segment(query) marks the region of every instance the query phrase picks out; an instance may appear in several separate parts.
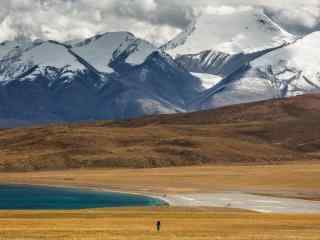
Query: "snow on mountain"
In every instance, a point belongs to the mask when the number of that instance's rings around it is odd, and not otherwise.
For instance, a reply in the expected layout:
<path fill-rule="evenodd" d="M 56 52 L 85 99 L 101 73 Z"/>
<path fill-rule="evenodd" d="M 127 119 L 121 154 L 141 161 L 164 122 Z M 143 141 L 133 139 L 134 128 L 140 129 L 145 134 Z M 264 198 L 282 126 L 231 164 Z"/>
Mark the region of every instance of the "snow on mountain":
<path fill-rule="evenodd" d="M 217 84 L 213 87 L 205 91 L 190 104 L 189 109 L 191 111 L 219 108 L 220 107 L 237 104 L 244 103 L 253 102 L 275 98 L 276 94 L 275 90 L 265 81 L 261 81 L 257 78 L 252 77 L 250 78 L 240 78 L 241 71 L 246 71 L 244 67 L 237 75 L 231 76 L 223 80 Z"/>
<path fill-rule="evenodd" d="M 241 53 L 232 55 L 214 51 L 205 51 L 199 54 L 179 56 L 175 60 L 178 64 L 191 72 L 195 76 L 199 78 L 203 85 L 205 89 L 211 88 L 219 84 L 224 84 L 225 81 L 231 77 L 236 73 L 246 68 L 250 63 L 256 59 L 258 59 L 264 55 L 282 48 L 289 45 L 285 42 L 284 44 L 276 47 L 255 52 L 249 53 Z"/>
<path fill-rule="evenodd" d="M 206 9 L 199 18 L 193 21 L 187 29 L 159 49 L 147 41 L 136 38 L 133 34 L 126 32 L 114 32 L 102 34 L 85 40 L 75 40 L 62 43 L 51 41 L 33 41 L 22 38 L 0 44 L 0 119 L 13 119 L 24 122 L 78 121 L 83 120 L 122 119 L 153 114 L 167 114 L 213 108 L 234 104 L 286 97 L 320 90 L 320 33 L 314 33 L 300 39 L 288 33 L 262 10 L 246 7 L 231 14 L 218 14 L 210 8 Z"/>
<path fill-rule="evenodd" d="M 209 89 L 213 87 L 220 82 L 223 78 L 217 75 L 201 73 L 197 73 L 191 72 L 192 75 L 198 78 L 201 82 L 202 87 L 205 89 Z"/>
<path fill-rule="evenodd" d="M 201 94 L 192 105 L 191 109 L 204 109 L 213 108 L 240 103 L 257 101 L 275 98 L 280 98 L 303 94 L 311 92 L 320 91 L 320 32 L 315 32 L 289 45 L 274 50 L 259 57 L 245 65 L 238 71 L 227 77 L 210 89 Z"/>
<path fill-rule="evenodd" d="M 178 47 L 185 45 L 190 36 L 193 34 L 196 29 L 197 23 L 197 19 L 193 19 L 187 28 L 182 31 L 173 39 L 169 41 L 169 42 L 159 48 L 163 51 L 169 51 L 177 48 Z"/>
<path fill-rule="evenodd" d="M 28 47 L 20 48 L 12 54 L 6 54 L 0 61 L 0 119 L 15 119 L 17 122 L 34 123 L 43 123 L 65 121 L 69 122 L 87 120 L 123 119 L 153 114 L 164 114 L 185 112 L 189 101 L 197 96 L 203 89 L 199 80 L 177 64 L 170 56 L 161 52 L 152 45 L 146 41 L 136 38 L 130 33 L 118 32 L 120 33 L 107 33 L 82 41 L 73 41 L 66 43 L 50 41 L 31 43 Z M 13 51 L 7 45 L 8 52 Z M 15 50 L 16 44 L 11 44 Z"/>
<path fill-rule="evenodd" d="M 191 26 L 163 47 L 165 49 L 174 57 L 188 54 L 197 54 L 204 51 L 212 50 L 233 54 L 243 52 L 245 53 L 250 52 L 259 51 L 263 49 L 275 47 L 281 45 L 286 42 L 291 42 L 296 38 L 294 36 L 283 29 L 269 18 L 265 13 L 264 10 L 251 7 L 248 7 L 230 14 L 218 14 L 209 8 L 203 11 L 201 15 L 193 22 L 189 25 Z"/>
<path fill-rule="evenodd" d="M 201 15 L 191 23 L 189 27 L 161 48 L 165 50 L 172 56 L 175 57 L 175 61 L 180 65 L 189 71 L 198 75 L 203 82 L 207 82 L 208 77 L 218 79 L 227 78 L 247 64 L 257 58 L 269 52 L 287 45 L 295 41 L 297 37 L 289 33 L 268 17 L 264 10 L 251 7 L 246 7 L 229 14 L 220 14 L 209 7 L 203 11 Z"/>
<path fill-rule="evenodd" d="M 32 41 L 32 40 L 28 38 L 23 36 L 20 36 L 15 39 L 11 41 L 7 41 L 0 43 L 0 59 L 9 58 L 19 54 L 23 51 L 24 51 L 42 42 L 40 40 Z"/>
<path fill-rule="evenodd" d="M 175 60 L 177 62 L 185 68 L 189 70 L 190 72 L 199 73 L 205 73 L 224 77 L 229 73 L 224 70 L 226 65 L 230 60 L 232 57 L 232 55 L 221 52 L 208 50 L 209 51 L 205 51 L 195 54 L 189 54 L 177 56 Z"/>
<path fill-rule="evenodd" d="M 33 65 L 42 66 L 49 66 L 59 68 L 67 67 L 71 70 L 77 71 L 78 70 L 83 70 L 85 67 L 70 53 L 66 47 L 56 42 L 49 41 L 41 44 L 25 52 L 20 58 L 20 62 L 32 62 Z"/>
<path fill-rule="evenodd" d="M 143 63 L 146 59 L 153 52 L 158 50 L 150 43 L 141 39 L 136 38 L 133 34 L 126 32 L 111 32 L 104 34 L 95 36 L 95 37 L 88 39 L 73 45 L 72 50 L 74 53 L 85 59 L 89 64 L 102 73 L 113 73 L 114 69 L 110 65 L 110 63 L 120 57 L 123 58 L 124 61 L 132 66 L 135 66 Z"/>
<path fill-rule="evenodd" d="M 32 79 L 32 76 L 39 74 L 48 75 L 52 73 L 56 73 L 58 70 L 66 76 L 79 71 L 85 70 L 85 67 L 79 62 L 77 58 L 70 53 L 68 49 L 64 45 L 51 41 L 47 41 L 26 49 L 25 51 L 21 50 L 15 55 L 10 57 L 6 57 L 0 61 L 0 81 L 5 82 L 28 77 L 26 78 Z"/>
<path fill-rule="evenodd" d="M 251 7 L 245 7 L 237 11 L 221 14 L 209 7 L 184 31 L 161 48 L 173 56 L 178 64 L 200 79 L 205 90 L 190 103 L 189 110 L 194 111 L 201 109 L 215 108 L 234 104 L 264 100 L 274 98 L 279 98 L 302 94 L 315 91 L 320 91 L 320 57 L 319 47 L 320 39 L 317 32 L 305 37 L 292 35 L 274 20 L 278 18 L 268 16 L 269 12 L 264 10 Z"/>
<path fill-rule="evenodd" d="M 287 46 L 284 42 L 283 44 L 276 47 L 264 49 L 260 51 L 243 53 L 234 54 L 232 55 L 221 52 L 215 51 L 205 51 L 198 54 L 191 54 L 178 56 L 175 60 L 178 64 L 183 66 L 183 67 L 191 72 L 198 73 L 202 73 L 215 75 L 220 77 L 225 78 L 231 75 L 250 62 L 268 53 L 280 48 Z"/>
<path fill-rule="evenodd" d="M 320 90 L 320 32 L 314 32 L 295 42 L 294 44 L 270 53 L 252 62 L 252 71 L 261 78 L 272 81 L 280 87 L 280 95 L 285 97 L 305 93 L 312 91 Z"/>
<path fill-rule="evenodd" d="M 43 42 L 39 41 L 35 42 L 25 39 L 20 39 L 9 42 L 4 42 L 0 47 L 0 76 L 0 81 L 10 81 L 26 74 L 30 76 L 30 70 L 34 75 L 49 69 L 59 69 L 65 73 L 71 75 L 77 72 L 89 69 L 97 73 L 112 73 L 115 71 L 109 64 L 115 61 L 118 65 L 126 63 L 131 67 L 143 64 L 147 57 L 157 50 L 152 44 L 144 40 L 135 38 L 131 33 L 123 32 L 113 32 L 95 36 L 95 37 L 86 40 L 80 41 L 70 41 L 69 44 L 50 41 Z M 70 45 L 72 42 L 75 45 Z"/>

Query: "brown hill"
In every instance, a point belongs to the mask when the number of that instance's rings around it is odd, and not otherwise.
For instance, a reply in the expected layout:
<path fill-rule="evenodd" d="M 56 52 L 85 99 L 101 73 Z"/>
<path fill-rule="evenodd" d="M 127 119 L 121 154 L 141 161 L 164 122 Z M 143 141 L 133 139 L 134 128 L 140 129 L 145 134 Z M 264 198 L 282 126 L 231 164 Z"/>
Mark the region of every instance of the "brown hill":
<path fill-rule="evenodd" d="M 234 106 L 215 110 L 184 114 L 149 117 L 120 122 L 104 122 L 69 125 L 57 125 L 19 129 L 0 130 L 0 171 L 23 171 L 64 169 L 68 168 L 123 167 L 157 167 L 223 163 L 221 164 L 240 163 L 252 164 L 279 163 L 286 161 L 320 159 L 320 95 L 308 95 L 299 97 Z"/>

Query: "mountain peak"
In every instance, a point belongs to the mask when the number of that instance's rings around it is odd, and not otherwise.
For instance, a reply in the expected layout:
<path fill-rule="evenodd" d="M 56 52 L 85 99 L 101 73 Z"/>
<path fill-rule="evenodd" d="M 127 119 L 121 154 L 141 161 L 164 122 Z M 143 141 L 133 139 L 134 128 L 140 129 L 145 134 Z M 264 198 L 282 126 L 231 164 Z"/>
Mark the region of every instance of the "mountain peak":
<path fill-rule="evenodd" d="M 72 47 L 72 51 L 76 54 L 85 59 L 94 67 L 100 72 L 105 73 L 114 73 L 114 69 L 110 67 L 110 63 L 115 60 L 115 57 L 121 56 L 125 56 L 125 61 L 129 64 L 133 66 L 141 64 L 145 61 L 147 57 L 158 49 L 150 43 L 141 39 L 136 38 L 132 33 L 126 32 L 107 32 L 109 33 L 100 34 L 94 37 L 85 40 L 81 42 L 76 44 Z"/>
<path fill-rule="evenodd" d="M 189 54 L 194 54 L 209 50 L 221 51 L 229 54 L 233 54 L 243 52 L 252 52 L 281 45 L 285 42 L 292 42 L 297 38 L 285 30 L 266 15 L 264 10 L 260 8 L 246 8 L 242 10 L 231 14 L 217 13 L 209 9 L 205 11 L 190 24 L 188 28 L 183 31 L 176 37 L 167 43 L 163 48 L 167 50 L 173 56 Z M 225 26 L 222 32 L 221 30 L 221 26 Z"/>

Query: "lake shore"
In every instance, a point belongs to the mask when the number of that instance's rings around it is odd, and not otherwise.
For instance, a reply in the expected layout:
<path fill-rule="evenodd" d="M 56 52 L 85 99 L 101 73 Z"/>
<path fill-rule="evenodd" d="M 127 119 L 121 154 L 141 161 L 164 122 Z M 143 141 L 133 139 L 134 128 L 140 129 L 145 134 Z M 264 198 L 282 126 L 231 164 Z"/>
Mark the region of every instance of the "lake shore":
<path fill-rule="evenodd" d="M 299 213 L 295 214 L 265 213 L 236 209 L 236 204 L 214 207 L 205 207 L 194 204 L 197 200 L 195 196 L 200 197 L 204 194 L 239 193 L 239 192 L 269 196 L 280 198 L 290 198 L 314 200 L 319 200 L 320 163 L 301 162 L 282 165 L 258 166 L 212 166 L 177 168 L 153 169 L 90 169 L 46 172 L 18 173 L 10 173 L 0 174 L 0 184 L 8 183 L 80 188 L 85 190 L 122 192 L 138 194 L 168 199 L 174 196 L 193 198 L 191 206 L 178 207 L 169 199 L 170 207 L 153 207 L 106 209 L 92 209 L 65 211 L 0 211 L 0 239 L 13 240 L 23 239 L 42 240 L 95 240 L 104 239 L 127 240 L 153 239 L 160 240 L 213 240 L 255 239 L 276 240 L 288 240 L 292 239 L 313 240 L 317 239 L 320 234 L 320 214 Z M 155 220 L 161 220 L 163 228 L 160 233 L 155 231 Z M 231 196 L 221 196 L 227 199 Z"/>
<path fill-rule="evenodd" d="M 0 184 L 24 184 L 73 188 L 95 191 L 135 194 L 159 199 L 173 206 L 182 207 L 225 207 L 242 208 L 250 210 L 259 210 L 263 212 L 297 213 L 294 208 L 303 209 L 307 212 L 311 211 L 318 212 L 318 205 L 313 202 L 320 200 L 319 192 L 320 172 L 320 163 L 312 162 L 298 162 L 279 165 L 251 166 L 211 166 L 172 168 L 149 169 L 88 169 L 60 171 L 21 173 L 6 173 L 0 175 Z M 311 209 L 299 207 L 310 202 Z M 281 209 L 277 208 L 277 204 L 284 205 Z M 228 195 L 222 197 L 218 194 Z M 240 203 L 237 198 L 242 198 Z M 263 202 L 269 204 L 259 204 Z"/>
<path fill-rule="evenodd" d="M 14 186 L 39 187 L 45 187 L 59 189 L 72 190 L 91 193 L 91 192 L 102 193 L 108 193 L 123 194 L 132 197 L 132 196 L 143 197 L 156 200 L 155 205 L 158 200 L 157 206 L 183 207 L 190 208 L 204 207 L 211 208 L 219 208 L 240 209 L 264 213 L 298 214 L 320 214 L 320 201 L 314 201 L 289 198 L 283 198 L 266 196 L 237 192 L 206 193 L 183 194 L 155 195 L 155 194 L 127 192 L 111 190 L 103 188 L 66 186 L 42 185 L 18 184 L 20 185 L 11 185 Z"/>

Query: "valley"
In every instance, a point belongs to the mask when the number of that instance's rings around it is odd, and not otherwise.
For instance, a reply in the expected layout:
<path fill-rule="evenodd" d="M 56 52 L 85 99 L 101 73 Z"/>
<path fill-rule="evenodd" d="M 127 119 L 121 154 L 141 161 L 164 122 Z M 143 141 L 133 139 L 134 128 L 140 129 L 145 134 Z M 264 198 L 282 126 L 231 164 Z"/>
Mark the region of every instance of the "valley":
<path fill-rule="evenodd" d="M 320 99 L 320 5 L 316 0 L 268 1 L 221 1 L 203 0 L 199 1 L 129 0 L 118 1 L 37 0 L 33 1 L 3 1 L 0 24 L 0 180 L 0 240 L 264 240 L 320 240 Z"/>

